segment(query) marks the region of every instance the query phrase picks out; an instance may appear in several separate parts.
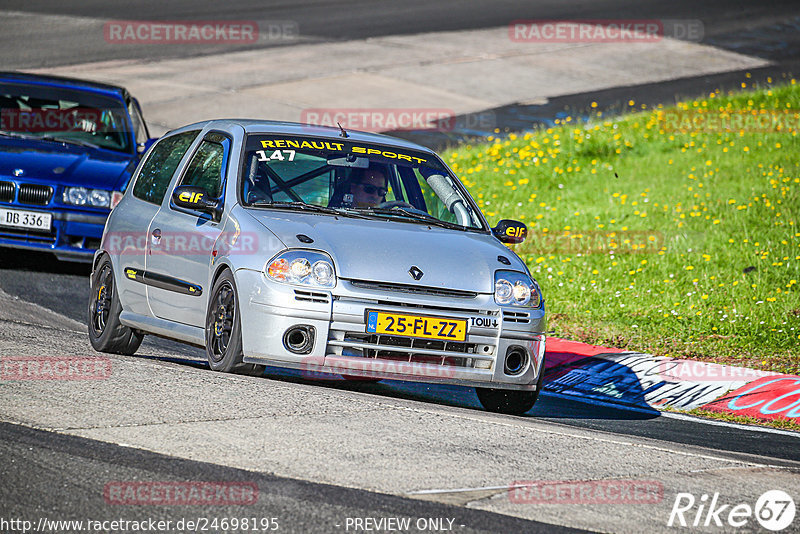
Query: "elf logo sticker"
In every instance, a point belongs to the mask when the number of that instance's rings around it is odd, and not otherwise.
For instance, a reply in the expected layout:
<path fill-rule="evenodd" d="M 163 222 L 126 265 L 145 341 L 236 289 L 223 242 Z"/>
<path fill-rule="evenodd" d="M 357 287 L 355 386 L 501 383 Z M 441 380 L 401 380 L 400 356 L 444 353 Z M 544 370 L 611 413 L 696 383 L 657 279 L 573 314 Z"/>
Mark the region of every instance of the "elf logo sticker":
<path fill-rule="evenodd" d="M 493 230 L 494 235 L 499 238 L 502 242 L 512 244 L 518 244 L 523 242 L 527 235 L 527 226 L 521 222 L 508 219 L 504 219 L 499 221 Z"/>
<path fill-rule="evenodd" d="M 180 200 L 190 203 L 195 204 L 199 203 L 204 196 L 202 192 L 198 192 L 182 191 L 179 196 Z"/>
<path fill-rule="evenodd" d="M 512 237 L 524 237 L 527 232 L 527 228 L 523 226 L 514 227 L 510 226 L 510 227 L 506 228 L 505 235 Z"/>

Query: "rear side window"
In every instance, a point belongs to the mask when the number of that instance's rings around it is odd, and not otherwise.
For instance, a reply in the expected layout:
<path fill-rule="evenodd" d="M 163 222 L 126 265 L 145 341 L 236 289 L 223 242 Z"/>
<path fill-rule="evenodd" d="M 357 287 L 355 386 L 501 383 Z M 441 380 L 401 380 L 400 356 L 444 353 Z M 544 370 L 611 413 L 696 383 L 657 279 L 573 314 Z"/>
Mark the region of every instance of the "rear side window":
<path fill-rule="evenodd" d="M 133 191 L 133 195 L 142 200 L 156 204 L 161 204 L 173 175 L 186 151 L 199 132 L 195 130 L 177 134 L 161 140 L 154 146 L 142 168 L 136 181 Z"/>

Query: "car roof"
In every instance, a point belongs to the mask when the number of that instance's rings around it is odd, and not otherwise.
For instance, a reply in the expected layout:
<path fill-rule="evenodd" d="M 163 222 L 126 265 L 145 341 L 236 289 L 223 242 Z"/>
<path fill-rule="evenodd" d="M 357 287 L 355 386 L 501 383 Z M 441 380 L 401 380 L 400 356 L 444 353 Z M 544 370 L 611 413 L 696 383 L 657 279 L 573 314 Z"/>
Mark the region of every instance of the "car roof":
<path fill-rule="evenodd" d="M 75 78 L 18 72 L 0 71 L 0 83 L 5 82 L 14 82 L 34 84 L 38 85 L 65 88 L 86 90 L 92 92 L 108 96 L 112 96 L 126 100 L 129 98 L 129 93 L 125 88 L 120 86 Z"/>
<path fill-rule="evenodd" d="M 342 139 L 339 127 L 333 127 L 283 121 L 278 121 L 251 119 L 216 119 L 196 123 L 173 130 L 171 133 L 183 130 L 202 128 L 212 128 L 226 129 L 232 126 L 237 126 L 243 128 L 246 134 L 257 134 L 261 133 L 270 135 L 279 134 L 297 136 L 305 136 Z M 431 149 L 403 139 L 387 135 L 346 129 L 348 141 L 354 141 L 386 145 L 431 153 L 435 153 Z"/>

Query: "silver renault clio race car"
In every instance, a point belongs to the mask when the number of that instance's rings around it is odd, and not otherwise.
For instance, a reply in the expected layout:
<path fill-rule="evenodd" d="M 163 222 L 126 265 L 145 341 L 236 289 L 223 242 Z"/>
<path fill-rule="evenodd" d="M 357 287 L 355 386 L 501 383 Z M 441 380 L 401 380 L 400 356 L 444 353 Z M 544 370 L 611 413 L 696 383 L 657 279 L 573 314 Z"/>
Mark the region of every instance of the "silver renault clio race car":
<path fill-rule="evenodd" d="M 133 355 L 147 333 L 205 347 L 211 370 L 261 375 L 267 365 L 367 380 L 390 379 L 474 386 L 484 408 L 519 415 L 533 407 L 541 387 L 545 348 L 545 300 L 523 261 L 502 243 L 521 243 L 528 229 L 521 222 L 502 220 L 492 229 L 460 181 L 432 150 L 388 136 L 284 122 L 236 120 L 215 120 L 182 127 L 163 136 L 142 159 L 122 199 L 110 215 L 93 264 L 88 315 L 90 344 L 99 351 Z"/>

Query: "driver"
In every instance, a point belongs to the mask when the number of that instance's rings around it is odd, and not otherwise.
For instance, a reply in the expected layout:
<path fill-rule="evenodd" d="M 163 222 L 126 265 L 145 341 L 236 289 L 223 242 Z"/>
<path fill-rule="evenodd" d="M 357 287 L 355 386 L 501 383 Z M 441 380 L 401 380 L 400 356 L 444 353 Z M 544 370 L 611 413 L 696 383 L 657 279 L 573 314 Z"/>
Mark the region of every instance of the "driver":
<path fill-rule="evenodd" d="M 372 164 L 368 169 L 352 169 L 347 180 L 338 185 L 329 203 L 329 207 L 341 207 L 345 206 L 360 207 L 376 207 L 384 202 L 388 187 L 387 175 L 381 167 Z"/>
<path fill-rule="evenodd" d="M 350 181 L 350 192 L 353 196 L 353 205 L 356 207 L 375 207 L 385 201 L 385 196 L 387 192 L 387 179 L 384 173 L 379 169 L 371 167 L 363 170 L 359 169 L 360 172 L 354 173 Z"/>

